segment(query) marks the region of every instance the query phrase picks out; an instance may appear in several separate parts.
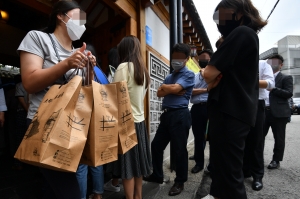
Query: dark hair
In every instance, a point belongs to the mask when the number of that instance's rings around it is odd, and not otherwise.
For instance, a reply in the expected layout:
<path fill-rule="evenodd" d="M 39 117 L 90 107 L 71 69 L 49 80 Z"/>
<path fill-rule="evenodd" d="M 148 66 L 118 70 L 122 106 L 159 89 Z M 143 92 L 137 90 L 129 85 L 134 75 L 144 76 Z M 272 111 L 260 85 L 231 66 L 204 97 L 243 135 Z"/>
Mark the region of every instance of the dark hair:
<path fill-rule="evenodd" d="M 282 56 L 278 54 L 276 54 L 271 56 L 267 59 L 279 59 L 281 62 L 282 64 L 284 61 L 284 60 Z"/>
<path fill-rule="evenodd" d="M 211 58 L 213 54 L 213 51 L 209 49 L 205 49 L 201 51 L 198 55 L 199 56 L 204 53 L 207 53 L 210 57 Z"/>
<path fill-rule="evenodd" d="M 222 0 L 218 5 L 215 11 L 217 11 L 219 7 L 224 8 L 226 8 L 233 9 L 236 13 L 241 12 L 243 15 L 243 25 L 247 26 L 257 32 L 259 32 L 268 22 L 262 19 L 260 15 L 258 10 L 254 7 L 251 1 L 252 0 Z"/>
<path fill-rule="evenodd" d="M 52 12 L 49 17 L 48 26 L 41 31 L 48 33 L 53 33 L 56 27 L 57 19 L 57 15 L 61 14 L 65 15 L 64 14 L 71 10 L 78 8 L 80 9 L 80 7 L 76 1 L 66 0 L 62 0 L 64 1 L 59 1 L 56 3 L 55 3 L 53 7 Z"/>
<path fill-rule="evenodd" d="M 117 47 L 114 47 L 110 49 L 108 53 L 108 64 L 112 66 L 116 69 L 118 68 L 119 62 L 119 57 Z"/>
<path fill-rule="evenodd" d="M 217 49 L 218 48 L 219 48 L 222 43 L 224 42 L 224 38 L 222 37 L 220 37 L 217 41 L 215 45 Z"/>
<path fill-rule="evenodd" d="M 93 45 L 91 44 L 86 44 L 86 50 L 90 51 L 96 58 L 96 61 L 98 65 L 98 67 L 101 67 L 102 63 L 101 59 L 99 58 L 95 49 Z"/>
<path fill-rule="evenodd" d="M 117 47 L 119 56 L 120 58 L 120 63 L 127 62 L 132 62 L 134 66 L 134 79 L 137 85 L 143 85 L 144 83 L 144 75 L 146 79 L 146 89 L 148 86 L 150 81 L 150 77 L 143 59 L 141 51 L 141 45 L 139 39 L 134 36 L 130 35 L 123 38 Z M 128 66 L 129 68 L 129 63 Z"/>
<path fill-rule="evenodd" d="M 186 58 L 190 56 L 191 49 L 189 45 L 182 43 L 178 43 L 174 45 L 171 52 L 173 54 L 175 52 L 180 52 L 185 54 L 186 56 Z"/>

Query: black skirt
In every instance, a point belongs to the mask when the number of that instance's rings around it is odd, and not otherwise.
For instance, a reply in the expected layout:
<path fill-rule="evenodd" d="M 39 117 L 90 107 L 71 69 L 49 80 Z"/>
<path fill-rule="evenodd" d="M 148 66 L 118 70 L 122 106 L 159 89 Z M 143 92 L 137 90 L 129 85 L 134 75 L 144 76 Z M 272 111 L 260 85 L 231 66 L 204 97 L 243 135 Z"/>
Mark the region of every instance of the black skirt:
<path fill-rule="evenodd" d="M 134 177 L 149 176 L 152 172 L 152 164 L 151 159 L 150 146 L 146 128 L 144 120 L 139 123 L 135 123 L 136 135 L 137 133 L 138 144 L 131 149 L 123 155 L 118 155 L 118 160 L 114 162 L 108 164 L 106 171 L 110 173 L 114 176 L 119 176 L 123 179 L 130 179 Z"/>

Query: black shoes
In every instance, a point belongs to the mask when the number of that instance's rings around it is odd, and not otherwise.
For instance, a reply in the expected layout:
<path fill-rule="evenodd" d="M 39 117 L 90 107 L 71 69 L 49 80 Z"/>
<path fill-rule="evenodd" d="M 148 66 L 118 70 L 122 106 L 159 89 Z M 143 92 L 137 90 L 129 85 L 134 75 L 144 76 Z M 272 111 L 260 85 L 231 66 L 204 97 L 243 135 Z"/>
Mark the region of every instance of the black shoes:
<path fill-rule="evenodd" d="M 169 192 L 169 196 L 173 196 L 178 195 L 181 193 L 184 188 L 184 184 L 182 183 L 178 183 L 176 181 L 172 187 Z"/>
<path fill-rule="evenodd" d="M 276 161 L 272 160 L 268 166 L 267 168 L 270 169 L 277 169 L 281 166 L 280 165 L 279 161 Z"/>
<path fill-rule="evenodd" d="M 197 173 L 201 171 L 202 169 L 203 171 L 203 167 L 200 167 L 196 165 L 192 168 L 191 172 L 193 173 Z"/>
<path fill-rule="evenodd" d="M 252 185 L 252 189 L 256 191 L 260 191 L 263 187 L 262 179 L 253 179 Z"/>
<path fill-rule="evenodd" d="M 154 176 L 153 175 L 152 173 L 151 175 L 146 177 L 144 175 L 143 179 L 144 181 L 157 183 L 162 184 L 163 182 L 163 178 L 159 178 Z"/>
<path fill-rule="evenodd" d="M 194 155 L 192 156 L 191 157 L 190 155 L 189 160 L 195 160 Z"/>

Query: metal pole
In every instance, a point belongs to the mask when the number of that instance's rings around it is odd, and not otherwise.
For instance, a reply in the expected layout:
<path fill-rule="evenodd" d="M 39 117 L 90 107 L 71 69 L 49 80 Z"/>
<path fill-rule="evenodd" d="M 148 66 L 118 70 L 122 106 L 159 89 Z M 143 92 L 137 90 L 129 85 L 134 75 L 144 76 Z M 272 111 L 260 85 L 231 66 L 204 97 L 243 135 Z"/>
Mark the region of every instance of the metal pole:
<path fill-rule="evenodd" d="M 177 15 L 178 31 L 178 43 L 183 43 L 183 29 L 182 14 L 182 0 L 177 0 Z"/>
<path fill-rule="evenodd" d="M 174 45 L 178 43 L 178 34 L 177 27 L 178 29 L 177 18 L 177 0 L 171 0 L 169 4 L 170 23 L 170 61 L 171 63 L 171 59 L 172 55 L 171 52 Z M 170 168 L 171 172 L 176 169 L 176 155 L 174 152 L 174 147 L 172 144 L 172 142 L 170 142 Z M 170 65 L 170 72 L 174 71 L 173 70 L 173 69 Z"/>

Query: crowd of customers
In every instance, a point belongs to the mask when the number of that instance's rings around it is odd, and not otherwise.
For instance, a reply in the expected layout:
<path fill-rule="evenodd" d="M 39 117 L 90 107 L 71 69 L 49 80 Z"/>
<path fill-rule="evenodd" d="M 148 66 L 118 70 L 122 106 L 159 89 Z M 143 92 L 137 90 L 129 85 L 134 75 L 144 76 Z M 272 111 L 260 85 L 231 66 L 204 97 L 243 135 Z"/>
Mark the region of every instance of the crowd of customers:
<path fill-rule="evenodd" d="M 121 179 L 124 189 L 124 199 L 142 199 L 142 180 L 161 184 L 164 182 L 163 163 L 164 150 L 170 142 L 175 146 L 171 148 L 176 156 L 176 175 L 173 185 L 168 194 L 172 196 L 180 194 L 184 189 L 184 184 L 188 179 L 188 160 L 194 160 L 195 164 L 190 173 L 197 173 L 204 169 L 204 151 L 208 138 L 210 150 L 209 164 L 205 170 L 210 174 L 212 181 L 209 194 L 204 199 L 247 199 L 243 178 L 253 177 L 252 189 L 258 191 L 263 188 L 264 164 L 263 154 L 265 138 L 271 126 L 275 141 L 274 154 L 267 169 L 278 169 L 283 158 L 285 143 L 285 128 L 291 113 L 288 100 L 293 96 L 293 78 L 280 73 L 284 60 L 280 55 L 275 55 L 266 60 L 259 60 L 259 40 L 257 34 L 267 23 L 260 16 L 258 11 L 249 0 L 223 0 L 217 5 L 213 18 L 221 35 L 216 45 L 217 49 L 215 53 L 207 49 L 200 52 L 197 60 L 201 68 L 196 74 L 186 67 L 191 51 L 189 45 L 181 43 L 175 44 L 171 51 L 170 63 L 172 70 L 157 90 L 157 97 L 163 98 L 161 110 L 160 122 L 153 140 L 150 144 L 146 128 L 144 99 L 151 81 L 146 65 L 143 59 L 140 41 L 134 36 L 125 36 L 118 45 L 109 51 L 106 74 L 97 66 L 100 61 L 93 46 L 84 44 L 76 50 L 71 43 L 80 39 L 85 30 L 85 26 L 79 23 L 80 7 L 75 1 L 60 1 L 55 4 L 47 27 L 41 31 L 29 31 L 17 49 L 20 56 L 22 81 L 17 85 L 16 96 L 19 102 L 18 111 L 19 124 L 16 134 L 19 138 L 19 144 L 41 101 L 51 85 L 63 83 L 77 68 L 84 69 L 90 60 L 95 68 L 95 75 L 92 71 L 88 74 L 90 80 L 97 79 L 103 84 L 121 81 L 127 81 L 138 144 L 126 153 L 118 156 L 118 160 L 103 166 L 91 167 L 84 164 L 79 165 L 76 173 L 71 173 L 39 168 L 45 180 L 44 198 L 59 199 L 101 199 L 104 190 L 120 192 L 119 179 Z M 191 126 L 194 137 L 194 155 L 189 158 L 186 146 Z M 5 102 L 2 89 L 0 89 L 0 126 L 4 123 Z M 87 180 L 89 171 L 92 179 L 92 195 L 87 194 Z M 112 178 L 104 185 L 104 172 L 112 173 Z M 23 166 L 17 161 L 13 165 L 18 168 Z M 191 110 L 188 109 L 191 102 Z"/>

